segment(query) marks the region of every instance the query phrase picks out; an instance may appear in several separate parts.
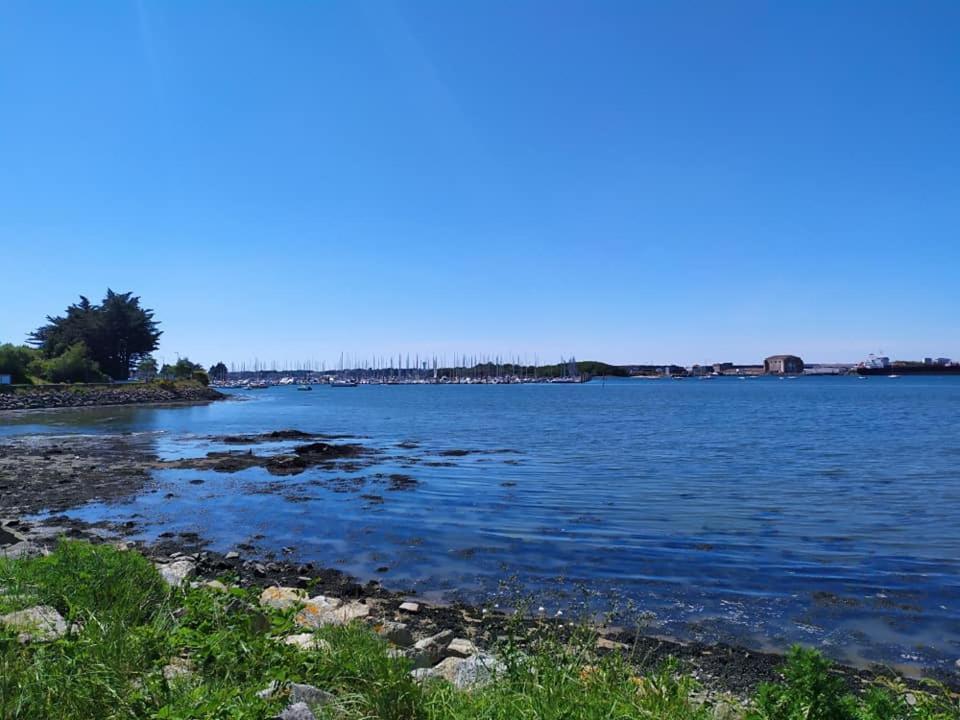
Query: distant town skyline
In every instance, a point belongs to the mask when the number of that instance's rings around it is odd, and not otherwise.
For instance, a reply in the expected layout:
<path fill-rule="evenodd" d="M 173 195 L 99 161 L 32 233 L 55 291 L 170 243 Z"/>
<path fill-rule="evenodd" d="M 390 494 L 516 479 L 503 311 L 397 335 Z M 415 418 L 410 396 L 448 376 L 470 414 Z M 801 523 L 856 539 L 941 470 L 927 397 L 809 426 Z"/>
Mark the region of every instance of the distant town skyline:
<path fill-rule="evenodd" d="M 959 357 L 960 189 L 958 6 L 957 2 L 789 4 L 726 3 L 420 2 L 237 4 L 139 2 L 109 4 L 7 2 L 0 13 L 0 96 L 0 342 L 16 342 L 83 294 L 99 299 L 107 287 L 140 295 L 162 323 L 160 360 L 185 356 L 199 362 L 338 363 L 341 352 L 354 356 L 485 354 L 558 362 L 561 356 L 623 364 L 761 363 L 770 354 L 797 354 L 809 362 L 859 362 L 872 352 L 900 359 Z"/>

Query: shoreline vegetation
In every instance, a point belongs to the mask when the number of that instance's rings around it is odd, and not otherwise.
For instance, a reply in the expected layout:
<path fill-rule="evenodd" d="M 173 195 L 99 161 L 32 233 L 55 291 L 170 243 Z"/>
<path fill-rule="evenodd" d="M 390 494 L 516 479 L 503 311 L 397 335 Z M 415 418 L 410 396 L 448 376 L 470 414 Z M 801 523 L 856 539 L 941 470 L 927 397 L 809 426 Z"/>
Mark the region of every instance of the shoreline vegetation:
<path fill-rule="evenodd" d="M 336 572 L 241 560 L 237 555 L 138 548 L 123 542 L 56 539 L 48 532 L 44 542 L 20 539 L 0 559 L 0 718 L 233 718 L 434 720 L 439 718 L 544 719 L 654 718 L 668 720 L 943 720 L 960 717 L 958 695 L 945 685 L 857 671 L 831 665 L 815 651 L 795 648 L 784 658 L 765 656 L 767 667 L 744 685 L 742 674 L 714 675 L 710 669 L 743 669 L 742 651 L 722 646 L 703 651 L 701 666 L 679 646 L 661 642 L 659 653 L 630 633 L 610 634 L 604 628 L 576 620 L 541 619 L 524 612 L 506 613 L 494 608 L 434 607 L 388 593 L 372 584 L 362 588 Z M 9 539 L 30 538 L 29 526 L 13 520 L 2 527 Z"/>

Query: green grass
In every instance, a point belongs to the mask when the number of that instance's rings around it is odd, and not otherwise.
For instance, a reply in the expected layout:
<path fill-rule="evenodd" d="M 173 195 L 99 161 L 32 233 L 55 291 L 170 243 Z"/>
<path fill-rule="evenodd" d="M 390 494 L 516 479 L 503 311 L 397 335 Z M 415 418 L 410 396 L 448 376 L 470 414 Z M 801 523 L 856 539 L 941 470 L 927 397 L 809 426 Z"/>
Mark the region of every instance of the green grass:
<path fill-rule="evenodd" d="M 283 709 L 284 699 L 261 700 L 255 694 L 273 680 L 306 682 L 336 695 L 336 701 L 316 709 L 317 718 L 405 720 L 603 720 L 622 718 L 677 720 L 712 720 L 715 709 L 694 681 L 673 664 L 640 675 L 628 656 L 612 653 L 598 658 L 593 650 L 595 635 L 585 626 L 564 641 L 548 630 L 531 635 L 519 624 L 497 651 L 506 668 L 494 683 L 465 693 L 438 679 L 420 685 L 410 677 L 408 661 L 390 657 L 387 644 L 363 624 L 324 628 L 317 632 L 327 645 L 309 653 L 276 641 L 276 637 L 293 631 L 292 612 L 264 612 L 257 606 L 255 594 L 235 588 L 227 592 L 204 588 L 168 591 L 148 561 L 137 553 L 75 542 L 62 542 L 50 557 L 18 561 L 0 560 L 0 613 L 42 603 L 55 606 L 77 630 L 56 642 L 20 644 L 12 632 L 0 628 L 0 720 L 14 719 L 227 718 L 239 720 L 267 718 Z M 847 694 L 825 660 L 813 651 L 794 649 L 787 662 L 784 681 L 761 688 L 751 702 L 726 706 L 727 717 L 751 720 L 946 720 L 960 717 L 959 701 L 940 687 L 921 693 L 892 682 L 872 689 L 859 699 Z M 168 682 L 161 670 L 172 658 L 190 658 L 194 673 Z"/>

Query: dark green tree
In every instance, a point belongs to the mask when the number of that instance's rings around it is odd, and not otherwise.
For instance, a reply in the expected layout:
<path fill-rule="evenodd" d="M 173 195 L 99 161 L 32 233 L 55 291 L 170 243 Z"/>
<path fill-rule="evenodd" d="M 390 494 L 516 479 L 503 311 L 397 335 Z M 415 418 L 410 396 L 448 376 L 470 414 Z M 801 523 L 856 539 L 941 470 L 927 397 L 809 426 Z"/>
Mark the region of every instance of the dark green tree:
<path fill-rule="evenodd" d="M 208 374 L 211 380 L 222 381 L 226 379 L 228 372 L 227 366 L 223 362 L 219 362 L 209 368 Z"/>
<path fill-rule="evenodd" d="M 55 358 L 80 341 L 84 343 L 91 358 L 104 373 L 117 380 L 129 380 L 131 369 L 144 357 L 157 348 L 161 332 L 151 310 L 141 307 L 140 298 L 129 293 L 116 293 L 110 289 L 100 305 L 95 305 L 81 295 L 80 302 L 68 307 L 65 316 L 47 317 L 47 324 L 37 329 L 29 338 L 29 342 L 39 347 L 46 359 Z"/>

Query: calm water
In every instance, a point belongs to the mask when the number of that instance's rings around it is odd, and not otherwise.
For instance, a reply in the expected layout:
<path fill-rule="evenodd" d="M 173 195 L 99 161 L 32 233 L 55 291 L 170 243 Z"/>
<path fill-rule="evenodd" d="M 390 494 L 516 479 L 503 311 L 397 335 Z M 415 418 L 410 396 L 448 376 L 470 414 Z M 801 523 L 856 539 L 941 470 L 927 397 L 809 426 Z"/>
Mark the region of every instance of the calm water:
<path fill-rule="evenodd" d="M 643 611 L 655 633 L 780 648 L 795 640 L 817 645 L 840 659 L 947 668 L 960 656 L 960 378 L 878 378 L 595 382 L 580 386 L 383 386 L 298 392 L 292 387 L 245 393 L 246 401 L 176 409 L 107 409 L 53 413 L 4 421 L 0 433 L 152 432 L 161 456 L 177 457 L 220 449 L 208 437 L 289 428 L 350 435 L 383 452 L 375 465 L 350 472 L 313 471 L 282 479 L 257 469 L 231 475 L 192 471 L 159 471 L 157 487 L 126 503 L 80 507 L 72 515 L 89 520 L 121 520 L 137 515 L 147 539 L 165 531 L 198 530 L 222 551 L 248 540 L 267 551 L 294 545 L 299 557 L 433 596 L 497 601 L 502 579 L 536 594 L 548 613 L 573 611 L 585 585 L 593 608 Z M 377 474 L 407 473 L 421 484 L 396 493 Z M 444 450 L 482 451 L 458 457 L 442 456 Z M 285 447 L 261 445 L 258 453 Z"/>

